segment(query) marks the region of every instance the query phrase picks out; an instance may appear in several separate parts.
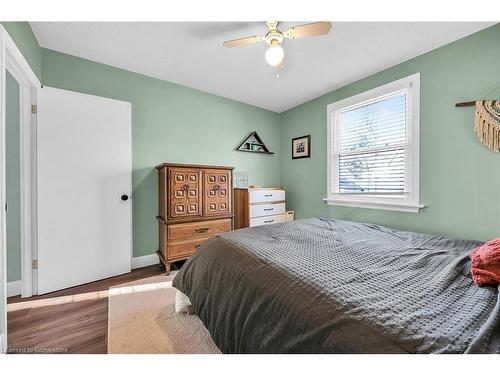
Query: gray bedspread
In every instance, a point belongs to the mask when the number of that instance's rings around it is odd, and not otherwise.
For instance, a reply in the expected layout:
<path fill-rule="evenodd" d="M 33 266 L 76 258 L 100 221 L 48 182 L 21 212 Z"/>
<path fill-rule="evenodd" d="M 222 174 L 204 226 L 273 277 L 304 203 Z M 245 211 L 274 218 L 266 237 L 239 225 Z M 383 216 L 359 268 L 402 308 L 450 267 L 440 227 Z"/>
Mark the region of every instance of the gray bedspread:
<path fill-rule="evenodd" d="M 230 232 L 207 240 L 185 264 L 173 281 L 173 285 L 190 298 L 195 311 L 209 331 L 222 353 L 500 353 L 500 312 L 499 291 L 497 287 L 477 287 L 471 279 L 468 252 L 482 243 L 400 231 L 376 225 L 324 219 L 305 219 L 288 223 L 264 226 Z"/>

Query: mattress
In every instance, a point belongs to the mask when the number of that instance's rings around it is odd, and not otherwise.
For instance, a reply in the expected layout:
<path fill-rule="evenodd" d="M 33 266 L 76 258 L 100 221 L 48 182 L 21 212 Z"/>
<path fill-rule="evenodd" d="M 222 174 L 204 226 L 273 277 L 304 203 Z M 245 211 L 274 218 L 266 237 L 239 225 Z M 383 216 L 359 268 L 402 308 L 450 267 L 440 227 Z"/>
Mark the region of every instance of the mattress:
<path fill-rule="evenodd" d="M 469 270 L 470 262 L 468 253 L 481 242 L 401 231 L 376 225 L 326 219 L 312 218 L 286 223 L 245 229 L 222 234 L 207 240 L 185 264 L 173 280 L 173 285 L 190 298 L 195 312 L 207 327 L 214 341 L 223 353 L 500 353 L 500 307 L 498 286 L 479 287 L 473 283 Z"/>

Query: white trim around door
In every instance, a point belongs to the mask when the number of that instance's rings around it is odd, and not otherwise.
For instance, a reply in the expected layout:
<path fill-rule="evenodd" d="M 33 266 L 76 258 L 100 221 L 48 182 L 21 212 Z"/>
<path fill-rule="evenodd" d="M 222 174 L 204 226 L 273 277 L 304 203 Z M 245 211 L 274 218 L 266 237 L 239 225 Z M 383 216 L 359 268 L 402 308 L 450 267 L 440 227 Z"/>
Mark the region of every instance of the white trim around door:
<path fill-rule="evenodd" d="M 40 82 L 24 57 L 4 27 L 0 24 L 0 175 L 1 179 L 0 190 L 0 248 L 0 277 L 2 284 L 1 303 L 5 305 L 8 292 L 7 288 L 6 267 L 6 229 L 5 225 L 6 217 L 5 207 L 6 201 L 5 170 L 5 125 L 6 107 L 5 98 L 6 86 L 5 82 L 7 69 L 20 84 L 20 117 L 21 185 L 21 221 L 22 275 L 22 296 L 31 296 L 33 292 L 33 279 L 32 268 L 33 250 L 37 246 L 33 241 L 35 237 L 33 234 L 36 227 L 34 208 L 36 205 L 34 191 L 34 161 L 36 157 L 36 147 L 34 131 L 35 127 L 31 113 L 31 106 L 35 103 L 34 96 L 37 87 L 40 87 Z M 0 318 L 1 332 L 0 348 L 6 348 L 7 326 L 6 305 Z"/>
<path fill-rule="evenodd" d="M 32 114 L 32 105 L 35 103 L 36 91 L 19 67 L 12 58 L 7 58 L 6 65 L 7 70 L 19 84 L 20 94 L 19 102 L 20 106 L 19 110 L 20 128 L 20 201 L 21 225 L 21 293 L 23 297 L 30 297 L 33 293 L 33 274 L 32 259 L 37 258 L 33 252 L 35 247 L 36 237 L 34 236 L 36 227 L 36 217 L 34 216 L 36 207 L 36 195 L 33 188 L 35 179 L 36 168 L 33 167 L 36 165 L 36 144 L 35 133 L 36 115 Z"/>

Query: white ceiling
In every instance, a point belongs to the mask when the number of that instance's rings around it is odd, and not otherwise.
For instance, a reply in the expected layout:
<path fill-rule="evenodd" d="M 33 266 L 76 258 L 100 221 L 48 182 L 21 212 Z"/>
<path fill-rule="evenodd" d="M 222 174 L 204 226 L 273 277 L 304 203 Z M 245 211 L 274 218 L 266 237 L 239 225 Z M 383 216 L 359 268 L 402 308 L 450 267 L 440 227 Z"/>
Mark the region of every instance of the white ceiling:
<path fill-rule="evenodd" d="M 490 26 L 495 23 L 461 22 L 388 23 L 335 22 L 329 35 L 284 41 L 285 69 L 276 77 L 277 70 L 268 66 L 264 59 L 265 43 L 228 49 L 221 47 L 224 40 L 253 35 L 264 35 L 267 29 L 264 22 L 164 22 L 160 23 L 66 22 L 32 22 L 31 26 L 41 46 L 62 52 L 173 82 L 274 111 L 281 112 L 352 82 Z M 286 22 L 281 25 L 281 30 L 304 22 Z"/>

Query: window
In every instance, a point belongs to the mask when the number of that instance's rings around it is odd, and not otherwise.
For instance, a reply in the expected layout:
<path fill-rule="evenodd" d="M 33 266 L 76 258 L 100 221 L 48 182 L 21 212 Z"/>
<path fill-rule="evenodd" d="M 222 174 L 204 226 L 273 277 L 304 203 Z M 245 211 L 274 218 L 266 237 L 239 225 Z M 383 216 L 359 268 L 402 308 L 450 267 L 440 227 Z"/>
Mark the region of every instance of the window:
<path fill-rule="evenodd" d="M 420 78 L 419 73 L 329 105 L 328 110 L 328 196 L 325 200 L 330 204 L 343 206 L 373 208 L 410 212 L 417 212 L 422 206 L 419 202 L 419 102 Z"/>

